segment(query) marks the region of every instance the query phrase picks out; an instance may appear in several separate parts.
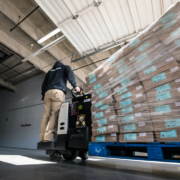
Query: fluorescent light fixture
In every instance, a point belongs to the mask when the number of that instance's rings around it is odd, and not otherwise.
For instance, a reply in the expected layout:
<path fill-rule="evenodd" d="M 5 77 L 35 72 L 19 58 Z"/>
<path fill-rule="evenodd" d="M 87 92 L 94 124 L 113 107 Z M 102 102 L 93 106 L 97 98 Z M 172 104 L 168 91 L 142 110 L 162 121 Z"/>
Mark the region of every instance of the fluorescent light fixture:
<path fill-rule="evenodd" d="M 34 159 L 27 157 L 19 155 L 0 155 L 0 161 L 2 162 L 9 163 L 15 165 L 34 165 L 49 164 L 55 164 L 55 162 L 46 161 Z"/>
<path fill-rule="evenodd" d="M 61 30 L 58 28 L 48 34 L 37 41 L 38 44 L 40 44 L 48 39 L 54 35 L 60 32 Z"/>

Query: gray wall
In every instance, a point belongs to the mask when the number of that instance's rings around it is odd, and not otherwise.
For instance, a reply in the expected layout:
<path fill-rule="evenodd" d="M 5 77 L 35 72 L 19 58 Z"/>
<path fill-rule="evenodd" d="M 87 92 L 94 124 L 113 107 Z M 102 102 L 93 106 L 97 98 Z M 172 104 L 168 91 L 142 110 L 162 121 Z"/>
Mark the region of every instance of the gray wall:
<path fill-rule="evenodd" d="M 16 86 L 16 92 L 14 93 L 6 90 L 0 91 L 0 146 L 13 147 L 23 148 L 36 149 L 37 143 L 40 139 L 39 139 L 41 119 L 42 119 L 44 109 L 44 105 L 41 100 L 41 85 L 45 75 L 40 75 L 21 83 Z M 69 89 L 66 96 L 66 101 L 71 101 L 71 94 Z M 21 127 L 21 124 L 31 124 L 31 126 L 25 127 Z"/>

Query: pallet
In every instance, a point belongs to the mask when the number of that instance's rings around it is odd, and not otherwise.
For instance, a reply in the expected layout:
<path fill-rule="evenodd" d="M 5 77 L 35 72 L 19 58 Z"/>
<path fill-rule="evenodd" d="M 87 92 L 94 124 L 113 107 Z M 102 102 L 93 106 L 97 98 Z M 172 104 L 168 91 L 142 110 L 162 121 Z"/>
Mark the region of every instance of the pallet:
<path fill-rule="evenodd" d="M 157 142 L 149 143 L 118 143 L 120 142 L 114 143 L 109 143 L 103 142 L 105 143 L 90 142 L 89 145 L 89 155 L 92 156 L 108 157 L 113 158 L 135 159 L 142 160 L 158 161 L 173 162 L 180 163 L 180 142 L 171 142 L 161 143 Z"/>

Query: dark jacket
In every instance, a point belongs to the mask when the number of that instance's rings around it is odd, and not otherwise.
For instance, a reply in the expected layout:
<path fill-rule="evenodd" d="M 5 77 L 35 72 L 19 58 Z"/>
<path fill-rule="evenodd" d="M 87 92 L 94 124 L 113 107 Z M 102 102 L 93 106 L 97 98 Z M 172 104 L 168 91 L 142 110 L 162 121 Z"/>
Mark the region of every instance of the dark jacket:
<path fill-rule="evenodd" d="M 76 85 L 76 82 L 74 74 L 70 67 L 63 64 L 58 61 L 54 64 L 53 68 L 46 74 L 46 75 L 42 85 L 42 99 L 44 99 L 45 92 L 51 89 L 57 89 L 61 90 L 66 94 L 67 79 L 75 89 Z"/>

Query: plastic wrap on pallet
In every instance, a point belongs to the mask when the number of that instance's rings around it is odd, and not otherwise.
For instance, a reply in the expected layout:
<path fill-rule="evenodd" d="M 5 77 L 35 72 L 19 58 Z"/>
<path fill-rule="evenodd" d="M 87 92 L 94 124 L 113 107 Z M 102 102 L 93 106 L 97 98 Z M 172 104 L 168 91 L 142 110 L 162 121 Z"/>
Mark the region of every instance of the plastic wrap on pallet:
<path fill-rule="evenodd" d="M 114 54 L 98 68 L 86 77 L 89 92 L 92 96 L 92 106 L 91 110 L 92 114 L 92 123 L 93 140 L 94 142 L 100 133 L 103 138 L 107 137 L 105 142 L 114 142 L 114 137 L 106 134 L 113 133 L 120 133 L 118 136 L 119 142 L 152 142 L 156 141 L 160 142 L 175 141 L 180 141 L 180 27 L 180 1 L 173 6 L 162 16 L 135 38 Z M 107 128 L 113 125 L 114 129 L 109 129 Z"/>

